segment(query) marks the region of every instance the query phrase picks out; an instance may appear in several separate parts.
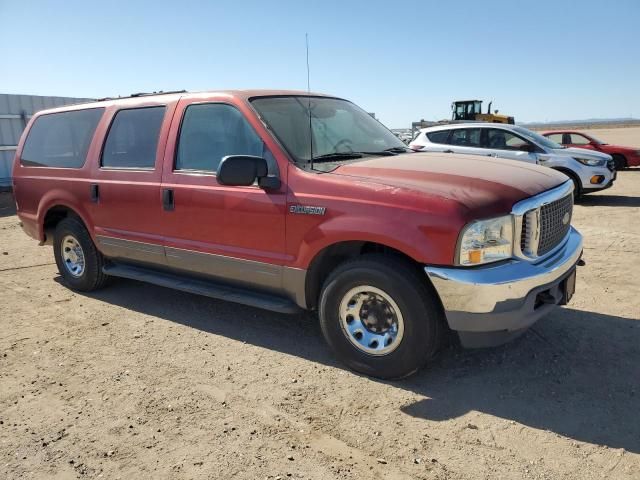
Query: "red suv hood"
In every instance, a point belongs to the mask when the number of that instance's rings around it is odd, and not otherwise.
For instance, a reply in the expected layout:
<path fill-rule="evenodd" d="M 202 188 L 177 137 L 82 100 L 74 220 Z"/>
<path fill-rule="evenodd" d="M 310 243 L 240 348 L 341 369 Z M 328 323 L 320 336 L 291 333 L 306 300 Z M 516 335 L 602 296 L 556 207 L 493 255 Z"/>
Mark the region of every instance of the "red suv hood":
<path fill-rule="evenodd" d="M 466 155 L 432 153 L 426 152 L 384 157 L 378 157 L 338 167 L 333 173 L 367 178 L 389 186 L 405 188 L 428 195 L 447 198 L 457 202 L 478 215 L 497 215 L 509 212 L 514 203 L 557 186 L 567 181 L 566 176 L 549 168 L 517 161 Z"/>

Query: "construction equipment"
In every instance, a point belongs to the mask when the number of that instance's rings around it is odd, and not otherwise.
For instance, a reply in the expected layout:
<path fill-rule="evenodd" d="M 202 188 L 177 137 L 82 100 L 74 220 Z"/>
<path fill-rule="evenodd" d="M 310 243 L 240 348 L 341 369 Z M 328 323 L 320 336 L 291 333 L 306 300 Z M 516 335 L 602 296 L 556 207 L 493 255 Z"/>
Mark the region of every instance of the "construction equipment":
<path fill-rule="evenodd" d="M 491 108 L 492 102 L 489 102 L 487 113 L 482 113 L 482 100 L 464 100 L 462 101 L 454 101 L 452 104 L 452 121 L 479 121 L 493 123 L 500 123 L 515 124 L 514 117 L 505 115 L 498 114 L 498 109 L 491 113 Z"/>

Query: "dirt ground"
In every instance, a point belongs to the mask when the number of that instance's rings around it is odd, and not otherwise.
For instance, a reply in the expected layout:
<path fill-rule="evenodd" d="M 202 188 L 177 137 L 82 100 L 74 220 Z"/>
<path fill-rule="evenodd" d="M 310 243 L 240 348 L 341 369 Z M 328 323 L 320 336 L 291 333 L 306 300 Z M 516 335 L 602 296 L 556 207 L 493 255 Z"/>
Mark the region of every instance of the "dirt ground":
<path fill-rule="evenodd" d="M 60 283 L 50 247 L 39 247 L 21 231 L 6 193 L 0 207 L 0 478 L 217 479 L 520 479 L 640 479 L 640 170 L 622 172 L 613 189 L 587 197 L 576 209 L 574 223 L 585 235 L 585 267 L 581 267 L 574 301 L 538 322 L 526 335 L 506 346 L 477 352 L 450 347 L 428 368 L 404 382 L 381 382 L 352 373 L 337 363 L 324 343 L 313 315 L 285 316 L 122 279 L 103 291 L 88 295 L 74 293 Z M 640 146 L 640 130 L 629 133 L 626 143 Z M 600 129 L 595 133 L 605 140 L 609 134 Z"/>

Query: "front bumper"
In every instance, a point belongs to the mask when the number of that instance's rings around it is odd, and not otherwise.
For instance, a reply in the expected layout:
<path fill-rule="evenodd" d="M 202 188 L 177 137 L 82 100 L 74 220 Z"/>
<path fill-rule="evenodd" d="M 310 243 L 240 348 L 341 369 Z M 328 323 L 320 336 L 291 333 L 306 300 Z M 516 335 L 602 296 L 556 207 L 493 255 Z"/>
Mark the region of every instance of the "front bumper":
<path fill-rule="evenodd" d="M 564 244 L 547 257 L 536 263 L 516 259 L 495 265 L 490 265 L 474 268 L 447 268 L 426 266 L 425 271 L 438 293 L 445 310 L 446 318 L 451 329 L 458 331 L 463 346 L 470 347 L 494 346 L 505 342 L 518 335 L 563 301 L 563 281 L 572 273 L 582 254 L 582 235 L 572 227 Z"/>
<path fill-rule="evenodd" d="M 582 191 L 585 193 L 603 190 L 611 187 L 616 179 L 617 175 L 617 171 L 613 167 L 609 169 L 593 169 L 585 174 L 581 174 Z M 604 177 L 602 182 L 597 184 L 591 184 L 591 178 L 600 176 Z"/>

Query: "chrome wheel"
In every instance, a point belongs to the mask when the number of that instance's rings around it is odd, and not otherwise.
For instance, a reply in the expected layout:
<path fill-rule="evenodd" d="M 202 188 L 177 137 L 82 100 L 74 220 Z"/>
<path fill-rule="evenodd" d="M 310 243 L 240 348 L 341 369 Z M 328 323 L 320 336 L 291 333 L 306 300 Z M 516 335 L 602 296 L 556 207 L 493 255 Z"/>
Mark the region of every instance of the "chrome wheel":
<path fill-rule="evenodd" d="M 371 355 L 385 355 L 391 353 L 400 345 L 404 332 L 404 321 L 398 305 L 386 292 L 371 286 L 359 286 L 348 291 L 343 297 L 339 307 L 339 314 L 342 330 L 351 343 L 360 350 Z"/>
<path fill-rule="evenodd" d="M 61 242 L 61 254 L 63 263 L 70 274 L 75 277 L 79 277 L 83 275 L 85 268 L 85 260 L 84 253 L 80 244 L 74 236 L 70 235 L 66 235 Z"/>

